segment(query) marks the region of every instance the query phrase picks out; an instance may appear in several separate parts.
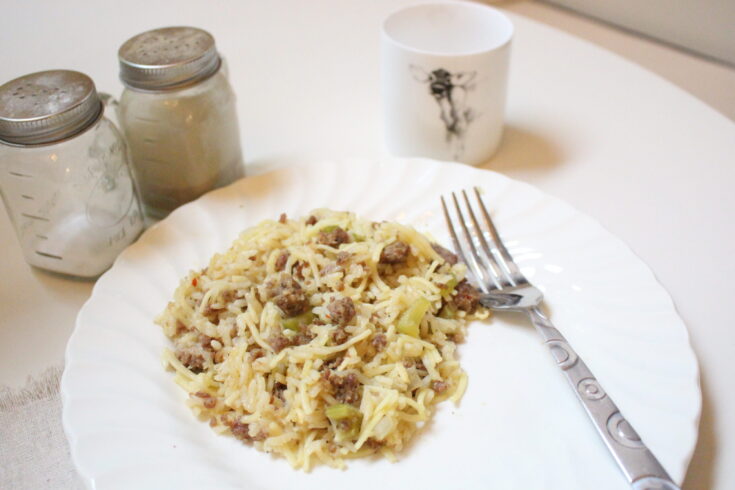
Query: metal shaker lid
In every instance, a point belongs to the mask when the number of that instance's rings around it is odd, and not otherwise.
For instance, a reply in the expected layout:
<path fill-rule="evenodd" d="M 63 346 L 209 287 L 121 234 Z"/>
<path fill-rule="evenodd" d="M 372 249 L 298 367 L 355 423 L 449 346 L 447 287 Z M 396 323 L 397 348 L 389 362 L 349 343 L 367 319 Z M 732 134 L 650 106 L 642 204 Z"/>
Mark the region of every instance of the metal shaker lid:
<path fill-rule="evenodd" d="M 94 122 L 103 108 L 93 81 L 83 73 L 67 70 L 51 70 L 26 75 L 10 81 L 0 87 L 0 140 L 10 143 L 24 145 L 48 143 L 64 139 L 80 132 Z"/>
<path fill-rule="evenodd" d="M 118 54 L 120 69 L 120 79 L 128 87 L 152 91 L 176 88 L 203 80 L 216 72 L 221 64 L 212 35 L 202 29 L 181 26 L 156 29 L 139 34 L 128 40 L 120 47 Z"/>

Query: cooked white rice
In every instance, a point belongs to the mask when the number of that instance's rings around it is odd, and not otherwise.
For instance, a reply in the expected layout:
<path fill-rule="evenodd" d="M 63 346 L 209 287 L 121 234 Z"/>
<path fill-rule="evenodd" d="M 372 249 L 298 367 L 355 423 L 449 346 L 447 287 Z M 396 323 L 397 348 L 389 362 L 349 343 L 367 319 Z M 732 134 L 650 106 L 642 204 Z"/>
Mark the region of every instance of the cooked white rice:
<path fill-rule="evenodd" d="M 226 253 L 214 255 L 206 269 L 185 276 L 164 312 L 156 319 L 175 346 L 164 354 L 165 363 L 175 371 L 175 381 L 190 394 L 188 402 L 196 415 L 209 422 L 217 433 L 230 433 L 264 451 L 283 455 L 294 467 L 308 469 L 317 462 L 343 468 L 344 459 L 378 452 L 393 460 L 420 426 L 430 419 L 434 405 L 448 398 L 458 403 L 468 382 L 456 358 L 456 343 L 462 340 L 468 318 L 487 318 L 489 312 L 481 308 L 470 314 L 452 308 L 454 285 L 465 276 L 464 264 L 449 265 L 433 248 L 430 239 L 415 230 L 397 223 L 364 221 L 349 213 L 321 209 L 300 220 L 265 221 L 243 232 Z M 289 325 L 284 312 L 273 300 L 279 281 L 288 273 L 297 281 L 308 302 L 304 313 Z M 399 240 L 411 247 L 404 263 L 381 264 L 383 248 Z M 328 305 L 340 298 L 349 298 L 356 314 L 340 327 Z M 428 308 L 425 314 L 419 309 L 418 337 L 396 331 L 411 323 L 404 312 L 423 302 Z M 334 246 L 319 243 L 322 236 L 338 227 L 346 231 L 350 241 Z M 326 417 L 329 406 L 349 413 L 349 418 Z"/>

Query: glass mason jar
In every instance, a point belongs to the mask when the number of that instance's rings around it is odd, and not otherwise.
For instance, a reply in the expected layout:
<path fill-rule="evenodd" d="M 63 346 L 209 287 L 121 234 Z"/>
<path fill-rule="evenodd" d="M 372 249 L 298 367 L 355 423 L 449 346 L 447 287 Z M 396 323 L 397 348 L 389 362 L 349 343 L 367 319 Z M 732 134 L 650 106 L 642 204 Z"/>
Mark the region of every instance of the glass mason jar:
<path fill-rule="evenodd" d="M 0 86 L 0 193 L 13 224 L 26 260 L 29 264 L 52 271 L 82 277 L 95 277 L 105 271 L 124 248 L 138 237 L 144 226 L 140 205 L 129 167 L 127 148 L 121 132 L 105 115 L 105 106 L 91 79 L 82 73 L 64 70 L 53 70 L 26 75 Z"/>
<path fill-rule="evenodd" d="M 229 83 L 213 38 L 207 31 L 190 27 L 168 27 L 145 32 L 126 41 L 119 50 L 120 78 L 125 86 L 118 110 L 120 122 L 131 150 L 133 166 L 146 214 L 156 218 L 163 218 L 175 208 L 200 196 L 210 190 L 231 183 L 245 175 L 240 144 L 235 95 Z"/>

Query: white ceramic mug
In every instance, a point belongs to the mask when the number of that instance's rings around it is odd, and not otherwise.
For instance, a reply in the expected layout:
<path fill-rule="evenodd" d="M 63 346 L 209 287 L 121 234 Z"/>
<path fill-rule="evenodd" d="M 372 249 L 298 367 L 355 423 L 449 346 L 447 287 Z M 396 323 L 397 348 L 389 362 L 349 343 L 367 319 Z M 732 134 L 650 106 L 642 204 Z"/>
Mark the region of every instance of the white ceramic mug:
<path fill-rule="evenodd" d="M 388 150 L 396 156 L 419 156 L 456 161 L 477 165 L 490 159 L 499 146 L 503 127 L 511 40 L 514 26 L 499 10 L 478 4 L 462 2 L 449 2 L 420 4 L 402 9 L 390 15 L 383 23 L 381 37 L 381 78 L 385 136 Z"/>

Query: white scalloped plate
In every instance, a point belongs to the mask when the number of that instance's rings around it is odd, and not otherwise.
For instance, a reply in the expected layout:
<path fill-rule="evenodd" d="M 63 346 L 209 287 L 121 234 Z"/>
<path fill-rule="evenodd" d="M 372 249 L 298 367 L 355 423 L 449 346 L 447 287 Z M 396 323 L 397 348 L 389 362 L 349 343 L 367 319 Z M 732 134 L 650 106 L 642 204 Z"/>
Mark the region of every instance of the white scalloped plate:
<path fill-rule="evenodd" d="M 317 207 L 350 210 L 372 219 L 389 219 L 411 224 L 449 244 L 439 209 L 439 194 L 476 185 L 483 188 L 500 230 L 525 273 L 545 291 L 552 318 L 675 480 L 682 481 L 696 441 L 701 399 L 697 365 L 686 330 L 669 297 L 646 266 L 625 245 L 590 218 L 530 186 L 489 171 L 419 159 L 388 159 L 380 161 L 351 160 L 282 170 L 237 182 L 180 208 L 151 229 L 121 255 L 111 269 L 101 277 L 80 313 L 68 347 L 62 384 L 64 425 L 76 466 L 88 485 L 95 488 L 186 488 L 311 489 L 433 488 L 566 489 L 627 489 L 626 482 L 534 330 L 519 315 L 496 315 L 490 323 L 475 323 L 460 350 L 462 364 L 469 376 L 469 388 L 460 406 L 441 404 L 434 419 L 395 464 L 382 459 L 352 461 L 345 472 L 319 466 L 309 474 L 292 470 L 286 461 L 263 454 L 228 437 L 216 436 L 206 424 L 196 420 L 184 403 L 185 395 L 161 366 L 160 355 L 167 341 L 152 319 L 163 309 L 180 279 L 188 270 L 203 267 L 214 252 L 224 250 L 242 229 L 285 212 L 296 218 Z"/>

